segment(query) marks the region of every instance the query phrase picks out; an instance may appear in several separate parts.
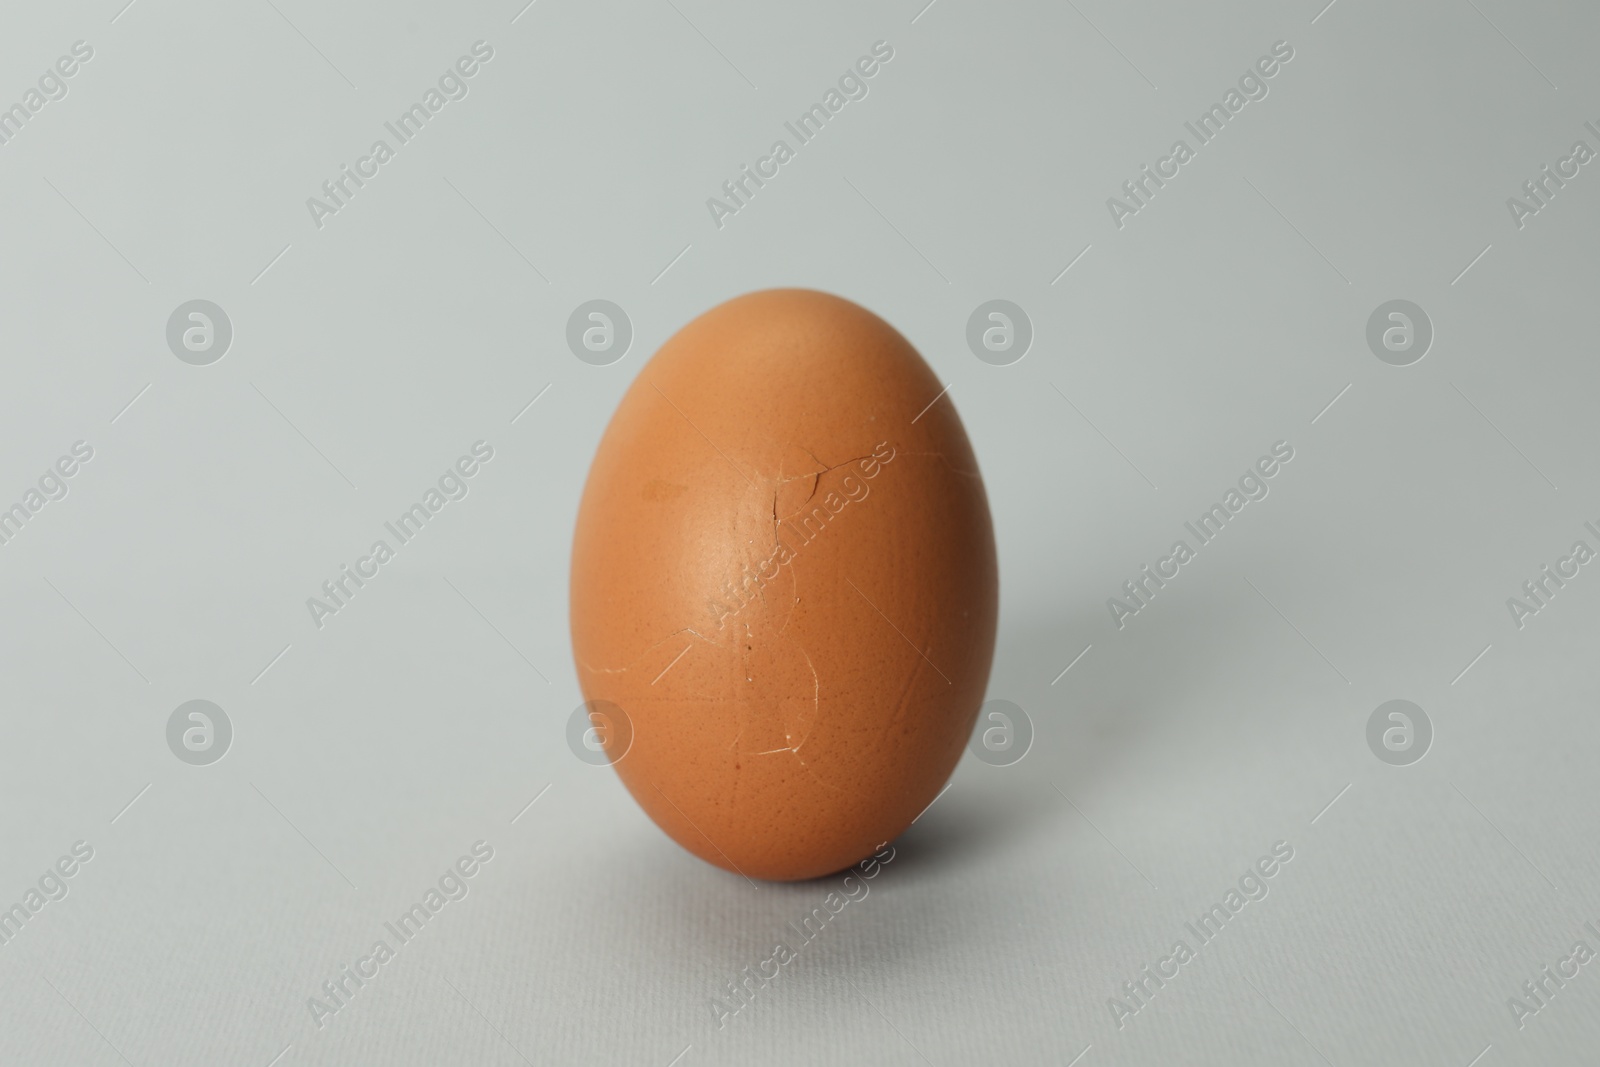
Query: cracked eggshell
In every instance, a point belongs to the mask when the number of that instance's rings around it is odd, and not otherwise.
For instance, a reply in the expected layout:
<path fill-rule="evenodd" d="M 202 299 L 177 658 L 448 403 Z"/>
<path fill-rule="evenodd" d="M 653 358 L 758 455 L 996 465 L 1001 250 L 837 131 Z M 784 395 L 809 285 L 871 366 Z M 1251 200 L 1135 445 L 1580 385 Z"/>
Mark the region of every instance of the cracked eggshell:
<path fill-rule="evenodd" d="M 755 878 L 794 880 L 843 870 L 901 833 L 938 794 L 964 751 L 985 690 L 995 639 L 998 592 L 995 546 L 983 481 L 951 398 L 912 346 L 885 321 L 845 299 L 809 290 L 770 290 L 738 297 L 699 316 L 663 345 L 626 392 L 599 445 L 579 508 L 572 558 L 570 608 L 575 659 L 585 699 L 615 703 L 632 722 L 631 746 L 613 766 L 640 806 L 675 842 L 712 864 Z"/>

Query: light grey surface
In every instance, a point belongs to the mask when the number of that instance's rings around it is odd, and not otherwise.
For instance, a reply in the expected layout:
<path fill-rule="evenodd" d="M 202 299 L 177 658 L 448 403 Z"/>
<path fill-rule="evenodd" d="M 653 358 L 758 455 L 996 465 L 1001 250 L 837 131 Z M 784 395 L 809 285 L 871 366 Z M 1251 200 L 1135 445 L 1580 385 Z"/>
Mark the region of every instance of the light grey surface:
<path fill-rule="evenodd" d="M 1587 4 L 1498 0 L 1188 4 L 898 2 L 755 5 L 716 0 L 436 4 L 112 1 L 8 6 L 0 39 L 0 102 L 10 103 L 81 39 L 95 54 L 0 152 L 4 389 L 0 391 L 0 498 L 9 506 L 80 439 L 94 455 L 0 552 L 0 902 L 10 904 L 80 839 L 95 853 L 0 953 L 0 1062 L 30 1064 L 968 1063 L 1552 1065 L 1600 1058 L 1600 963 L 1590 962 L 1522 1026 L 1507 1002 L 1600 924 L 1595 714 L 1600 565 L 1588 565 L 1519 629 L 1506 601 L 1600 522 L 1595 436 L 1596 162 L 1519 227 L 1505 201 L 1580 140 L 1600 150 L 1599 15 Z M 989 695 L 1023 707 L 1037 736 L 1012 767 L 969 758 L 870 887 L 721 1029 L 710 1004 L 833 888 L 830 882 L 754 887 L 690 858 L 647 821 L 610 771 L 575 760 L 563 738 L 578 696 L 565 624 L 568 541 L 588 459 L 621 392 L 657 345 L 691 317 L 738 292 L 779 284 L 846 294 L 897 325 L 950 386 L 987 480 L 1002 565 L 1001 633 Z M 479 439 L 495 449 L 470 486 L 320 629 L 305 605 Z M 1105 604 L 1279 440 L 1295 458 L 1123 629 Z M 468 887 L 320 1028 L 306 1004 L 479 839 L 495 849 Z M 705 203 L 881 39 L 895 56 L 738 214 L 715 226 Z M 480 39 L 494 56 L 336 215 L 315 226 L 305 202 Z M 1216 138 L 1119 229 L 1106 203 L 1281 40 L 1295 53 Z M 1131 1019 L 1108 1005 L 1279 840 L 1294 858 Z M 567 350 L 568 315 L 594 298 L 624 307 L 635 335 L 624 359 L 596 367 Z M 967 349 L 967 317 L 992 298 L 1019 304 L 1035 330 L 1026 358 L 996 367 Z M 1395 298 L 1416 302 L 1435 328 L 1425 359 L 1394 367 L 1367 348 L 1368 316 Z M 1435 731 L 1425 759 L 1394 767 L 1367 747 L 1368 718 L 1394 698 L 1420 705 Z M 234 326 L 224 358 L 194 366 L 168 349 L 167 318 L 190 299 L 215 301 Z M 196 766 L 168 750 L 168 718 L 196 698 L 224 708 L 234 734 L 224 759 Z"/>

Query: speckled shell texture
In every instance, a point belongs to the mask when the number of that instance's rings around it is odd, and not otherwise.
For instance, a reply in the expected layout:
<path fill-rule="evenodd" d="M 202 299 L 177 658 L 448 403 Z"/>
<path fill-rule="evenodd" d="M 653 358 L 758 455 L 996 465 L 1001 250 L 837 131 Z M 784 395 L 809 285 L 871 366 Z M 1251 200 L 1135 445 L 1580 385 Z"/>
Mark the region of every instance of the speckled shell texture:
<path fill-rule="evenodd" d="M 770 290 L 737 297 L 690 322 L 649 361 L 624 396 L 598 448 L 581 503 L 574 537 L 570 607 L 575 660 L 585 699 L 616 704 L 632 727 L 605 732 L 615 769 L 640 806 L 673 840 L 708 862 L 753 878 L 791 880 L 821 876 L 850 866 L 902 832 L 940 792 L 964 750 L 985 690 L 997 627 L 998 581 L 993 531 L 977 462 L 949 395 L 909 343 L 885 321 L 847 300 L 809 290 Z"/>

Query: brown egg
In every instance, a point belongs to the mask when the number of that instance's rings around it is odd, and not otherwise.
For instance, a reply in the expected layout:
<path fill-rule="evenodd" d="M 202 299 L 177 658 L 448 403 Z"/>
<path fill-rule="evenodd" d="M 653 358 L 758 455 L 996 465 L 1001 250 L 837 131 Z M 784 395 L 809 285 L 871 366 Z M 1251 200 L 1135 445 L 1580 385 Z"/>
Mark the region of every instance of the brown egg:
<path fill-rule="evenodd" d="M 994 540 L 983 482 L 950 396 L 910 344 L 886 322 L 848 300 L 809 290 L 771 290 L 741 296 L 699 316 L 663 345 L 626 392 L 598 448 L 578 513 L 572 560 L 571 623 L 580 684 L 587 700 L 614 703 L 629 721 L 604 732 L 613 766 L 642 809 L 674 840 L 705 861 L 753 878 L 792 880 L 820 876 L 850 866 L 902 832 L 940 792 L 964 750 L 985 690 L 996 630 L 998 584 Z"/>

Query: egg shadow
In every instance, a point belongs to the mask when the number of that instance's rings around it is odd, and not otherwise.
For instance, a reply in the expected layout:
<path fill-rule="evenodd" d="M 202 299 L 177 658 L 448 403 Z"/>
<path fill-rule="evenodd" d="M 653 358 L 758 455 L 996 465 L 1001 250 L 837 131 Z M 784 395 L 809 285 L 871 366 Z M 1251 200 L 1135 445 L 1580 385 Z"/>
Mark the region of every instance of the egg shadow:
<path fill-rule="evenodd" d="M 1044 849 L 1074 852 L 1080 839 L 1102 849 L 1097 829 L 1074 813 L 1063 793 L 1093 813 L 1097 793 L 1138 774 L 1149 750 L 1188 707 L 1187 693 L 1232 669 L 1229 628 L 1217 625 L 1217 605 L 1201 596 L 1166 603 L 1158 625 L 1117 631 L 1099 604 L 1068 614 L 1020 613 L 1002 626 L 987 698 L 1011 700 L 1030 717 L 1035 735 L 1024 757 L 1009 766 L 988 765 L 967 751 L 948 788 L 893 844 L 893 858 L 878 868 L 863 901 L 849 903 L 803 954 L 828 979 L 913 969 L 997 937 L 998 912 L 973 906 L 973 884 L 999 885 L 1038 873 L 1026 860 Z M 851 869 L 800 882 L 754 882 L 695 860 L 649 826 L 630 848 L 608 856 L 606 877 L 620 884 L 652 884 L 649 903 L 612 916 L 602 941 L 624 952 L 646 946 L 655 968 L 674 976 L 692 1002 L 771 948 L 773 937 L 790 939 L 795 925 L 838 893 Z M 1096 921 L 1064 907 L 1039 918 L 1069 928 Z M 1073 881 L 1098 877 L 1094 871 L 1068 872 L 1061 892 L 1070 900 Z M 1094 648 L 1063 674 L 1063 669 L 1091 642 Z M 1154 662 L 1167 668 L 1157 675 L 1146 666 Z M 980 717 L 975 733 L 990 726 Z"/>
<path fill-rule="evenodd" d="M 1033 741 L 1023 757 L 1010 765 L 991 765 L 977 758 L 971 742 L 947 790 L 896 842 L 898 876 L 935 879 L 971 864 L 986 864 L 1041 831 L 1096 834 L 1080 819 L 1063 824 L 1062 809 L 1070 810 L 1064 794 L 1080 801 L 1136 772 L 1147 746 L 1184 712 L 1186 695 L 1211 676 L 1228 673 L 1229 632 L 1216 624 L 1216 608 L 1204 596 L 1164 604 L 1159 626 L 1118 631 L 1103 605 L 1063 614 L 1022 614 L 1002 626 L 985 701 L 1006 700 L 1018 705 L 1031 722 Z M 980 711 L 973 740 L 995 724 Z M 1156 663 L 1169 666 L 1157 674 L 1140 665 Z M 1138 685 L 1129 685 L 1129 671 L 1138 671 Z"/>

